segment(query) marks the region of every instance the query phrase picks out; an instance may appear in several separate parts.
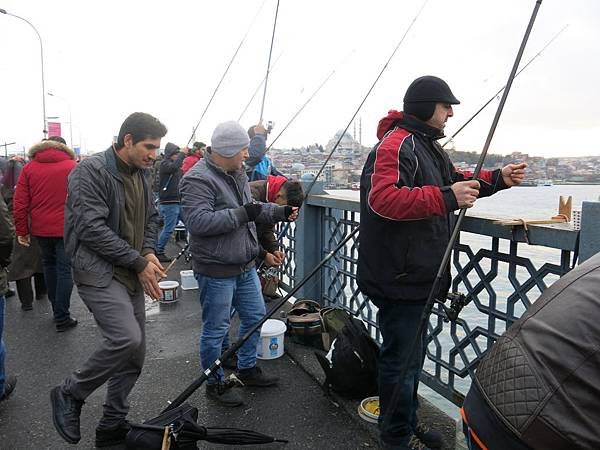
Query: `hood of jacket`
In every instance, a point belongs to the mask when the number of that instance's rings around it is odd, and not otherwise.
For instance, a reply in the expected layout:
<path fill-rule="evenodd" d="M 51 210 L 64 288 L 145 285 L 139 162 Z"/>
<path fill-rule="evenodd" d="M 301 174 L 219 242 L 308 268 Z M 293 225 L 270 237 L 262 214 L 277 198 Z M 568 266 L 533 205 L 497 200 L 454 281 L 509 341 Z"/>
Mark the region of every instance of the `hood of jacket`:
<path fill-rule="evenodd" d="M 37 161 L 37 162 L 48 163 L 56 162 L 68 159 L 75 160 L 77 155 L 66 145 L 55 141 L 42 141 L 32 146 L 28 152 L 30 159 Z"/>
<path fill-rule="evenodd" d="M 386 116 L 380 120 L 377 129 L 377 138 L 381 141 L 387 132 L 394 128 L 395 126 L 399 126 L 413 133 L 418 133 L 433 139 L 439 139 L 445 136 L 442 131 L 429 125 L 413 116 L 400 111 L 390 110 Z"/>
<path fill-rule="evenodd" d="M 164 153 L 166 160 L 180 151 L 180 147 L 170 142 L 168 142 L 165 147 Z"/>

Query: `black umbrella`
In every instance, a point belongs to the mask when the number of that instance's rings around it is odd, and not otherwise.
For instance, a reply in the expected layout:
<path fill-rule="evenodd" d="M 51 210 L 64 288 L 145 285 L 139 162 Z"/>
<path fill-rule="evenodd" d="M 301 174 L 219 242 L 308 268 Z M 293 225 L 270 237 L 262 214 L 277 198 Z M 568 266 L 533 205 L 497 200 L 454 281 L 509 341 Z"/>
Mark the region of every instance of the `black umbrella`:
<path fill-rule="evenodd" d="M 187 421 L 174 424 L 172 427 L 172 433 L 174 440 L 180 444 L 192 443 L 201 440 L 214 443 L 229 445 L 252 445 L 279 442 L 287 443 L 289 441 L 279 439 L 257 432 L 249 430 L 232 428 L 210 427 L 206 427 Z"/>

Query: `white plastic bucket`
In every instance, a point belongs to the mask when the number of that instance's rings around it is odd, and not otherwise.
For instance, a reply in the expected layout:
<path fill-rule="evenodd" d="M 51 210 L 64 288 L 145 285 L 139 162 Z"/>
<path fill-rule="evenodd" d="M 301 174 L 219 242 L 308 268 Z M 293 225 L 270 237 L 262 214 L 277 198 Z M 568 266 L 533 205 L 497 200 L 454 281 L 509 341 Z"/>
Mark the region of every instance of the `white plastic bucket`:
<path fill-rule="evenodd" d="M 193 270 L 181 270 L 180 273 L 181 285 L 181 289 L 185 290 L 198 289 L 198 284 L 196 279 L 195 279 Z"/>
<path fill-rule="evenodd" d="M 160 301 L 165 303 L 169 302 L 173 302 L 178 300 L 178 292 L 179 283 L 176 281 L 163 281 L 158 283 L 159 287 L 161 290 L 161 297 Z"/>
<path fill-rule="evenodd" d="M 260 334 L 260 338 L 257 345 L 257 358 L 264 360 L 274 359 L 283 355 L 284 351 L 284 334 L 286 330 L 286 326 L 284 322 L 274 319 L 268 319 L 262 326 Z"/>

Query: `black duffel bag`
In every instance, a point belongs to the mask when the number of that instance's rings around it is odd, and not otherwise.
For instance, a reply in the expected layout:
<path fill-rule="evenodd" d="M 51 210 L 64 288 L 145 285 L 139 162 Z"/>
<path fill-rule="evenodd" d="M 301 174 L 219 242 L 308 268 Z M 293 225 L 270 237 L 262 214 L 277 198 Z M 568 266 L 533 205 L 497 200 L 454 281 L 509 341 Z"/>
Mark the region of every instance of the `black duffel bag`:
<path fill-rule="evenodd" d="M 132 450 L 161 450 L 164 435 L 165 427 L 170 426 L 170 450 L 197 450 L 197 438 L 193 439 L 180 439 L 179 436 L 183 436 L 181 432 L 187 428 L 194 429 L 198 429 L 197 421 L 198 417 L 198 409 L 187 403 L 184 403 L 178 407 L 165 412 L 154 418 L 147 421 L 142 424 L 131 423 L 131 428 L 126 437 L 126 448 Z"/>

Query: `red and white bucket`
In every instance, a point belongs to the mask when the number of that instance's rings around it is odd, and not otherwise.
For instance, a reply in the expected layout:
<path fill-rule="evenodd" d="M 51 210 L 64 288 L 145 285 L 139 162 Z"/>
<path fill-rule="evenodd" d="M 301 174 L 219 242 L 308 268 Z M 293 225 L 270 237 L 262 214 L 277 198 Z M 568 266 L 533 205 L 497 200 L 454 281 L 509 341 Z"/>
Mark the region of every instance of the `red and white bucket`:
<path fill-rule="evenodd" d="M 158 283 L 159 287 L 161 290 L 161 297 L 159 301 L 162 303 L 172 303 L 178 301 L 178 293 L 179 283 L 176 281 L 163 281 Z"/>

